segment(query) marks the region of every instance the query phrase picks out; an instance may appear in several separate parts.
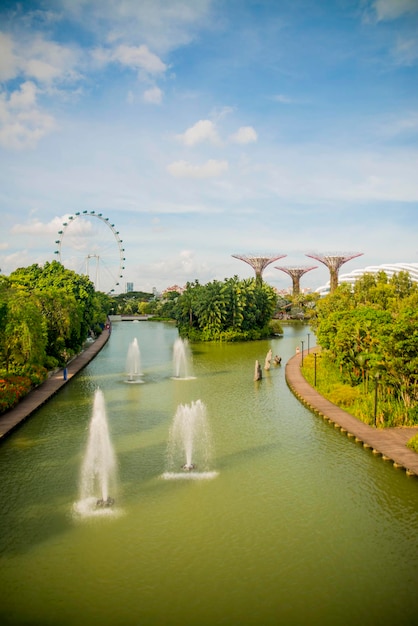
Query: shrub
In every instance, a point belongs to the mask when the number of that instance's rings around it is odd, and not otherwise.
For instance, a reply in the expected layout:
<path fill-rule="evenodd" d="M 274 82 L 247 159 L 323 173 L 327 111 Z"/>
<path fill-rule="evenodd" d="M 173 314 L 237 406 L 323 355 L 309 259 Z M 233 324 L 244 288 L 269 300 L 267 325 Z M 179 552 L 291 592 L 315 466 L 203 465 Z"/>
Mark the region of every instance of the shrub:
<path fill-rule="evenodd" d="M 48 371 L 45 367 L 37 365 L 29 365 L 22 370 L 22 375 L 30 380 L 32 386 L 36 386 L 40 384 L 45 381 L 48 375 Z"/>
<path fill-rule="evenodd" d="M 283 335 L 283 328 L 279 320 L 275 319 L 272 319 L 269 323 L 268 328 L 269 326 L 269 330 L 272 335 Z"/>
<path fill-rule="evenodd" d="M 17 405 L 20 400 L 28 394 L 31 389 L 32 385 L 30 378 L 26 376 L 21 376 L 10 374 L 6 374 L 0 380 L 0 414 L 5 412 Z"/>
<path fill-rule="evenodd" d="M 354 387 L 344 384 L 340 384 L 335 386 L 328 396 L 330 401 L 339 406 L 347 407 L 352 405 L 355 400 L 359 398 L 360 392 L 358 388 Z"/>
<path fill-rule="evenodd" d="M 408 448 L 418 453 L 418 433 L 412 437 L 406 444 Z"/>

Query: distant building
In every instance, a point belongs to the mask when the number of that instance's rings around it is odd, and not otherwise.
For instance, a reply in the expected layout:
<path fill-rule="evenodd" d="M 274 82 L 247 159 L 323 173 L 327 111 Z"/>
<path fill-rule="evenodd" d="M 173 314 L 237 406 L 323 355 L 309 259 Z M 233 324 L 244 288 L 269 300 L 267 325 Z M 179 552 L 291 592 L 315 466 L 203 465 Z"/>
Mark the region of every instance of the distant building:
<path fill-rule="evenodd" d="M 132 282 L 127 282 L 126 285 L 126 291 L 127 293 L 135 291 L 134 290 L 134 283 Z"/>
<path fill-rule="evenodd" d="M 176 292 L 180 294 L 182 294 L 184 291 L 184 287 L 181 287 L 176 284 L 174 285 L 169 287 L 165 289 L 162 293 L 163 296 L 171 292 Z"/>

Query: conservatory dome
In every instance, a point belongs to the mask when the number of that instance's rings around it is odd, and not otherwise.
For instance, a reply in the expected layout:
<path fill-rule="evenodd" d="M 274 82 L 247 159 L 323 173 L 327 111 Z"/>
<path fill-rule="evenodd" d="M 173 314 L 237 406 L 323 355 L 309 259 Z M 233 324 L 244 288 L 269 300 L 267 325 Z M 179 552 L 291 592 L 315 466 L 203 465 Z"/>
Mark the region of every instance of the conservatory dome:
<path fill-rule="evenodd" d="M 390 278 L 395 274 L 402 272 L 408 272 L 412 281 L 418 282 L 418 263 L 393 263 L 391 264 L 386 264 L 366 266 L 366 268 L 356 269 L 350 272 L 339 275 L 338 282 L 340 284 L 344 282 L 354 285 L 357 279 L 362 277 L 365 274 L 376 274 L 383 271 Z M 330 291 L 330 280 L 324 285 L 319 287 L 314 291 L 322 296 L 327 295 Z"/>

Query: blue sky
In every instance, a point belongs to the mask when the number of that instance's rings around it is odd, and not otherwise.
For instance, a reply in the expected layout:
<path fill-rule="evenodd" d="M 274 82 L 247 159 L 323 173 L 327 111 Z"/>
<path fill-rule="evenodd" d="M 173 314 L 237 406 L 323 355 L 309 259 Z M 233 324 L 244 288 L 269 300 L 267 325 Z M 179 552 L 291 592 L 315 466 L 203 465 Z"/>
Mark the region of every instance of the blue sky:
<path fill-rule="evenodd" d="M 123 241 L 125 268 L 118 291 L 130 280 L 135 288 L 149 291 L 198 279 L 202 283 L 235 275 L 242 278 L 254 275 L 250 266 L 230 256 L 236 254 L 287 255 L 267 268 L 263 278 L 278 289 L 290 287 L 290 278 L 274 266 L 319 265 L 301 279 L 301 286 L 315 289 L 328 280 L 328 270 L 304 255 L 311 252 L 364 253 L 344 266 L 341 272 L 383 262 L 418 262 L 418 0 L 48 0 L 37 2 L 2 2 L 0 16 L 0 268 L 6 275 L 18 267 L 54 260 L 62 224 L 77 212 L 96 211 L 109 218 Z M 79 217 L 65 229 L 60 251 L 66 263 L 84 263 L 92 273 L 99 256 L 99 273 L 117 271 L 119 248 L 111 229 L 98 218 Z"/>

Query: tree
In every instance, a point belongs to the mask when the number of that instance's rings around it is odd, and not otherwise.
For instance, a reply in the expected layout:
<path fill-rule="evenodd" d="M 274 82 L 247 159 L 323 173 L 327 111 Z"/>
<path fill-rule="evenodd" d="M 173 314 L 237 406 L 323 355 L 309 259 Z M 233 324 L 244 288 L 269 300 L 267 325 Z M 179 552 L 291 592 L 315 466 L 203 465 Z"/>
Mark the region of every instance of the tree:
<path fill-rule="evenodd" d="M 65 363 L 71 355 L 75 354 L 81 350 L 86 339 L 92 333 L 99 333 L 104 324 L 111 305 L 110 297 L 100 292 L 95 292 L 93 284 L 88 277 L 79 275 L 54 260 L 52 263 L 47 263 L 42 267 L 35 264 L 26 268 L 19 268 L 11 274 L 8 280 L 7 305 L 9 314 L 14 306 L 19 312 L 23 306 L 23 294 L 30 299 L 32 308 L 31 315 L 36 320 L 37 314 L 33 306 L 41 316 L 43 326 L 46 331 L 45 362 L 47 367 Z M 22 333 L 27 340 L 26 328 L 18 326 L 19 316 L 16 312 L 15 322 L 8 316 L 9 331 L 13 333 L 13 323 L 16 327 L 14 332 Z M 23 355 L 25 352 L 23 344 L 14 340 L 13 344 L 15 350 L 21 349 Z M 6 354 L 10 350 L 10 343 Z M 39 347 L 43 345 L 40 340 Z"/>
<path fill-rule="evenodd" d="M 3 309 L 0 349 L 2 362 L 6 371 L 20 369 L 30 365 L 38 365 L 43 366 L 45 361 L 47 340 L 47 330 L 45 321 L 39 308 L 33 297 L 24 290 L 11 290 L 8 295 L 6 313 Z"/>
<path fill-rule="evenodd" d="M 312 324 L 319 343 L 339 367 L 343 380 L 355 386 L 362 381 L 364 393 L 368 392 L 368 379 L 370 375 L 379 376 L 381 401 L 399 401 L 404 406 L 403 423 L 418 422 L 418 287 L 404 271 L 389 280 L 383 271 L 376 275 L 364 275 L 352 288 L 343 284 L 331 294 L 318 303 L 315 319 Z"/>
<path fill-rule="evenodd" d="M 237 276 L 222 281 L 215 280 L 203 286 L 198 283 L 188 283 L 183 293 L 176 302 L 176 318 L 180 334 L 193 339 L 204 340 L 220 339 L 225 340 L 239 340 L 260 338 L 269 334 L 268 326 L 276 307 L 277 298 L 274 290 L 265 283 L 250 279 L 240 281 Z"/>

